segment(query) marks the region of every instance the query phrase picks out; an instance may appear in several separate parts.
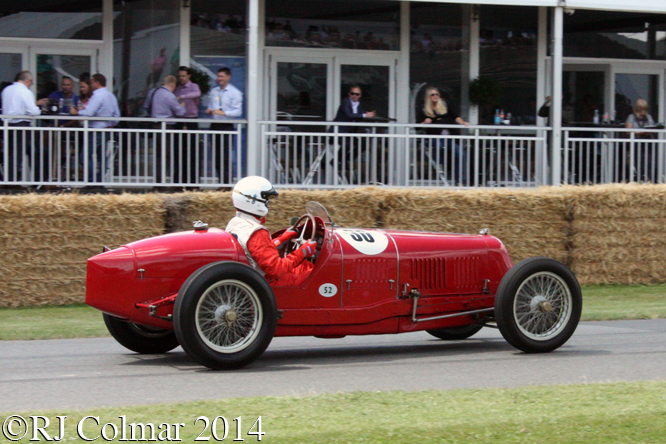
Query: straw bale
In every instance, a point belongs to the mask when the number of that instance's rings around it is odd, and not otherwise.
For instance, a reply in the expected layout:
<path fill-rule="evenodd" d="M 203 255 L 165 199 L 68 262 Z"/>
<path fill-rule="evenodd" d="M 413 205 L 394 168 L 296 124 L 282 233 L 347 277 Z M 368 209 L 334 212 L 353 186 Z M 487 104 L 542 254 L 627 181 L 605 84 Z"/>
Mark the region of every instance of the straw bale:
<path fill-rule="evenodd" d="M 666 233 L 662 233 L 666 220 L 666 185 L 613 184 L 593 187 L 579 187 L 571 192 L 574 198 L 571 229 L 572 233 L 571 240 L 573 261 L 571 265 L 582 283 L 643 283 L 666 282 L 666 273 L 663 265 L 666 260 Z"/>
<path fill-rule="evenodd" d="M 444 232 L 475 233 L 482 228 L 489 228 L 491 233 L 502 240 L 515 262 L 530 256 L 545 255 L 567 262 L 567 249 L 569 224 L 567 195 L 550 188 L 540 188 L 535 190 L 494 189 L 490 190 L 424 190 L 420 189 L 400 190 L 389 190 L 384 192 L 384 225 L 389 228 Z"/>
<path fill-rule="evenodd" d="M 0 197 L 0 247 L 4 253 L 0 261 L 0 307 L 15 306 L 26 306 L 45 303 L 60 304 L 83 301 L 85 293 L 86 258 L 101 252 L 104 245 L 114 247 L 136 240 L 161 234 L 164 229 L 164 210 L 163 197 L 156 195 L 84 195 L 72 194 L 50 195 L 25 194 Z"/>
<path fill-rule="evenodd" d="M 271 209 L 266 225 L 271 231 L 288 226 L 292 217 L 304 215 L 306 203 L 310 201 L 317 201 L 326 207 L 334 221 L 343 226 L 358 227 L 377 227 L 377 218 L 379 213 L 380 201 L 375 195 L 372 189 L 356 190 L 322 191 L 279 190 L 279 197 L 271 202 Z M 191 221 L 201 220 L 207 223 L 212 227 L 224 228 L 235 213 L 230 192 L 207 192 L 203 193 L 185 193 L 179 204 L 182 212 L 174 225 L 179 230 L 191 230 Z"/>

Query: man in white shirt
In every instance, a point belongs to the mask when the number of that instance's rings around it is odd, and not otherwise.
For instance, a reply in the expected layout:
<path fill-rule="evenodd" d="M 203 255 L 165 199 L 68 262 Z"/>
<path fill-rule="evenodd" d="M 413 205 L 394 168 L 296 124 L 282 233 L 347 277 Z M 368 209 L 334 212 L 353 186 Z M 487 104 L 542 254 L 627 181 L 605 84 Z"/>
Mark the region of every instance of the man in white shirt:
<path fill-rule="evenodd" d="M 206 111 L 214 119 L 222 121 L 228 121 L 240 118 L 242 114 L 243 102 L 243 93 L 230 83 L 232 74 L 229 68 L 223 67 L 218 70 L 217 79 L 219 86 L 214 88 L 210 93 L 209 105 Z M 235 151 L 228 148 L 235 145 L 233 134 L 214 135 L 212 144 L 213 152 L 210 161 L 215 169 L 221 173 L 219 177 L 222 183 L 230 184 L 236 174 L 234 166 Z M 218 122 L 211 124 L 210 131 L 234 131 L 234 124 Z"/>
<path fill-rule="evenodd" d="M 106 79 L 104 75 L 98 73 L 91 77 L 90 82 L 93 93 L 88 103 L 85 108 L 79 111 L 75 107 L 70 108 L 70 114 L 75 115 L 91 117 L 120 117 L 120 113 L 117 98 L 106 87 Z M 107 171 L 109 166 L 106 161 L 105 150 L 102 148 L 106 146 L 108 140 L 113 139 L 113 134 L 109 132 L 92 131 L 88 149 L 88 162 L 89 166 L 88 177 L 89 182 L 102 182 L 102 171 Z M 115 127 L 118 123 L 117 121 L 107 120 L 94 120 L 89 123 L 89 128 L 101 129 Z M 96 171 L 98 165 L 100 171 Z"/>
<path fill-rule="evenodd" d="M 32 131 L 18 128 L 9 130 L 8 147 L 9 160 L 6 172 L 8 181 L 31 181 L 22 170 L 22 163 L 24 155 L 28 156 L 35 181 L 45 181 L 50 179 L 48 168 L 49 163 L 48 156 L 48 150 L 43 150 L 40 143 L 33 145 Z M 15 82 L 5 88 L 2 92 L 2 114 L 18 116 L 9 120 L 8 125 L 12 127 L 30 127 L 33 120 L 25 116 L 35 116 L 41 114 L 40 106 L 47 102 L 48 97 L 35 102 L 34 95 L 30 89 L 34 82 L 32 73 L 28 71 L 22 71 L 16 75 Z M 34 159 L 31 155 L 35 153 Z M 23 173 L 21 178 L 19 173 Z"/>

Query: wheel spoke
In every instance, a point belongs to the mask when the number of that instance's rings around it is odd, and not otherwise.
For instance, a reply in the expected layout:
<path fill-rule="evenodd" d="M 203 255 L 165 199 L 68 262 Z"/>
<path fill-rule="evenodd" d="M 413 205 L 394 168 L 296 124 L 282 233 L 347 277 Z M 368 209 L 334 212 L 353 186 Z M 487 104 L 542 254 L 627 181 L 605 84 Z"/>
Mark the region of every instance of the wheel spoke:
<path fill-rule="evenodd" d="M 528 277 L 519 287 L 514 300 L 514 316 L 518 326 L 528 337 L 538 340 L 545 340 L 558 334 L 565 326 L 567 317 L 571 309 L 571 293 L 560 277 L 550 272 L 541 272 Z"/>
<path fill-rule="evenodd" d="M 215 283 L 202 294 L 197 307 L 197 328 L 201 338 L 215 350 L 224 353 L 232 353 L 245 347 L 251 342 L 258 332 L 261 315 L 259 310 L 260 304 L 257 294 L 253 289 L 243 282 L 234 280 L 226 280 Z"/>

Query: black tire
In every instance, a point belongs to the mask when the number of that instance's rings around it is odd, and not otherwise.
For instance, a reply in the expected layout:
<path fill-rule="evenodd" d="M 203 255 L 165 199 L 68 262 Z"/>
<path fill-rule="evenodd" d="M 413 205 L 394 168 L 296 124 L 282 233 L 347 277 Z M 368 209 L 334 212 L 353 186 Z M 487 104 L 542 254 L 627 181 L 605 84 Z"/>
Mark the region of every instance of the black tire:
<path fill-rule="evenodd" d="M 521 261 L 510 269 L 503 278 L 498 288 L 495 301 L 495 316 L 499 330 L 508 343 L 518 349 L 527 353 L 541 353 L 553 351 L 561 346 L 571 337 L 578 325 L 582 310 L 582 292 L 575 276 L 564 264 L 549 258 L 535 257 Z"/>
<path fill-rule="evenodd" d="M 277 324 L 277 308 L 274 295 L 265 278 L 252 268 L 236 262 L 217 262 L 205 266 L 193 273 L 181 287 L 174 309 L 174 324 L 176 336 L 185 352 L 197 362 L 209 368 L 219 370 L 238 369 L 250 364 L 264 352 L 273 338 Z"/>
<path fill-rule="evenodd" d="M 463 340 L 468 338 L 480 331 L 483 327 L 482 325 L 474 324 L 462 326 L 428 330 L 425 331 L 433 336 L 443 340 Z"/>
<path fill-rule="evenodd" d="M 165 353 L 178 347 L 179 343 L 173 330 L 163 329 L 132 323 L 107 314 L 103 314 L 104 321 L 111 335 L 123 346 L 132 351 L 143 354 L 158 354 Z"/>

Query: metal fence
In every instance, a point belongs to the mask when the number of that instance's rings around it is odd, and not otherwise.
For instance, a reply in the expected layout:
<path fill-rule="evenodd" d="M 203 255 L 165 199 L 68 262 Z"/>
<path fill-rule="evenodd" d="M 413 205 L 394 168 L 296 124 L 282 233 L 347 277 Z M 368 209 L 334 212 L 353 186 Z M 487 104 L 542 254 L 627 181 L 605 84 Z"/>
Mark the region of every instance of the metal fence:
<path fill-rule="evenodd" d="M 430 125 L 409 124 L 272 121 L 258 121 L 258 159 L 246 159 L 246 121 L 235 121 L 217 131 L 207 129 L 214 120 L 197 120 L 198 128 L 192 128 L 193 120 L 181 119 L 165 122 L 154 119 L 119 118 L 117 125 L 107 128 L 93 128 L 102 120 L 62 116 L 42 116 L 30 119 L 30 126 L 13 126 L 5 115 L 0 130 L 0 185 L 54 185 L 76 187 L 92 185 L 114 188 L 190 187 L 211 188 L 230 186 L 247 173 L 248 160 L 258 165 L 258 172 L 280 186 L 311 188 L 335 188 L 369 185 L 435 187 L 532 187 L 549 184 L 592 184 L 636 181 L 658 183 L 666 182 L 666 131 L 653 129 L 637 131 L 611 127 L 563 128 L 561 156 L 551 157 L 551 129 L 547 127 Z M 559 162 L 560 177 L 552 177 L 552 161 Z"/>
<path fill-rule="evenodd" d="M 461 130 L 460 125 L 438 125 L 343 123 L 300 122 L 261 121 L 260 128 L 261 151 L 266 154 L 263 168 L 274 183 L 296 187 L 344 187 L 370 184 L 396 186 L 471 187 L 518 186 L 539 186 L 547 183 L 546 141 L 548 127 L 476 126 Z"/>
<path fill-rule="evenodd" d="M 666 140 L 666 131 L 653 129 L 631 129 L 604 127 L 592 127 L 588 128 L 563 128 L 562 184 L 589 184 L 635 182 L 664 183 L 666 171 L 664 151 Z"/>
<path fill-rule="evenodd" d="M 3 119 L 0 135 L 0 144 L 2 149 L 0 174 L 4 185 L 53 185 L 77 187 L 89 185 L 120 188 L 128 187 L 217 187 L 233 184 L 243 173 L 243 144 L 246 122 L 237 120 L 220 131 L 212 131 L 205 129 L 191 129 L 192 120 L 176 119 L 167 122 L 156 119 L 115 118 L 113 127 L 95 128 L 100 122 L 106 126 L 110 119 L 55 116 L 42 116 L 30 119 L 31 124 L 11 124 L 7 115 Z M 200 120 L 196 123 L 203 127 L 215 122 L 211 120 Z"/>

